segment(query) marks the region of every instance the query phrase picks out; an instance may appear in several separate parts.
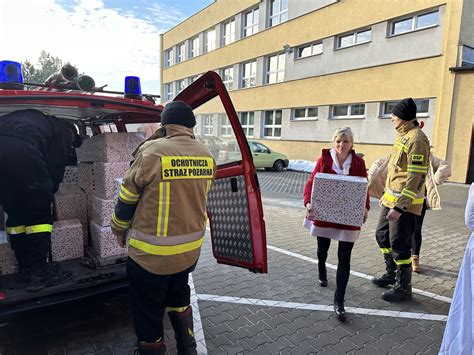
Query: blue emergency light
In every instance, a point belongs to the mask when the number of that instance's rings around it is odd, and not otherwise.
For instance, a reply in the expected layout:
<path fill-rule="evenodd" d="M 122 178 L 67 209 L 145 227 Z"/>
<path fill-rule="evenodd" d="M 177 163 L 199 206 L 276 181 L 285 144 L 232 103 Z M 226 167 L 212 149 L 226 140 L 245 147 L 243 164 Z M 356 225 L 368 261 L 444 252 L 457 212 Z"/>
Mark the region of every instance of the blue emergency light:
<path fill-rule="evenodd" d="M 24 88 L 21 64 L 17 62 L 4 60 L 5 61 L 0 61 L 0 89 L 8 89 L 21 90 Z"/>
<path fill-rule="evenodd" d="M 141 93 L 142 95 L 141 91 L 140 78 L 135 76 L 128 76 L 126 77 L 125 78 L 125 88 L 124 90 L 126 99 L 127 98 L 138 99 L 142 99 Z"/>

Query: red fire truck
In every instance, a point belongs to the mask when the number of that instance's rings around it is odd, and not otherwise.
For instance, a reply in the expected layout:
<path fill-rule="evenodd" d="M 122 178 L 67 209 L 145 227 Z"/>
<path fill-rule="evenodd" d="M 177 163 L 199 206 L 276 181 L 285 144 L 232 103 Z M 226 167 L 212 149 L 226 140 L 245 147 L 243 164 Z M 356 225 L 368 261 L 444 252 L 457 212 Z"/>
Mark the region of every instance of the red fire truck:
<path fill-rule="evenodd" d="M 247 141 L 230 98 L 220 77 L 214 72 L 207 72 L 181 92 L 175 99 L 189 104 L 195 111 L 206 106 L 218 111 L 223 134 L 216 134 L 207 128 L 208 122 L 198 122 L 196 137 L 209 146 L 218 164 L 217 176 L 208 197 L 208 213 L 213 254 L 218 263 L 241 267 L 257 273 L 267 273 L 267 259 L 265 226 L 259 184 Z M 108 92 L 94 86 L 89 77 L 83 79 L 82 84 L 70 77 L 72 68 L 67 67 L 56 77 L 42 84 L 21 83 L 21 75 L 0 62 L 0 117 L 13 111 L 29 108 L 37 109 L 74 124 L 82 135 L 97 135 L 103 132 L 132 132 L 145 125 L 159 124 L 163 106 L 154 102 L 154 96 L 141 94 L 138 78 L 132 76 L 124 93 Z M 3 275 L 0 268 L 0 317 L 5 317 L 17 312 L 68 301 L 127 287 L 124 257 L 106 263 L 94 259 L 94 253 L 86 253 L 85 257 L 59 262 L 62 269 L 73 273 L 73 278 L 65 284 L 45 288 L 35 293 L 27 292 L 25 283 L 17 282 L 15 274 Z M 238 142 L 240 154 L 231 161 L 219 153 L 220 146 L 230 140 Z M 196 114 L 197 118 L 209 116 Z M 9 243 L 4 237 L 2 243 Z"/>

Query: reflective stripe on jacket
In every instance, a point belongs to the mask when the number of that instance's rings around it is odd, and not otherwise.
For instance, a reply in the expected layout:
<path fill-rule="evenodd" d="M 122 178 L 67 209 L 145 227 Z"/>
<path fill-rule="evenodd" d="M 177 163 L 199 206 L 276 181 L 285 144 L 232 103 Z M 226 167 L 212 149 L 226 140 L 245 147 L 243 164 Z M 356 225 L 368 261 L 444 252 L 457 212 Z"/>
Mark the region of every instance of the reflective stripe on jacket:
<path fill-rule="evenodd" d="M 215 162 L 208 148 L 195 140 L 192 129 L 177 125 L 166 125 L 166 137 L 155 139 L 144 143 L 137 152 L 135 161 L 125 175 L 119 193 L 119 197 L 110 225 L 117 230 L 129 230 L 129 255 L 132 259 L 149 272 L 162 275 L 178 273 L 188 268 L 197 262 L 205 233 L 207 220 L 206 209 L 207 194 L 215 174 Z"/>

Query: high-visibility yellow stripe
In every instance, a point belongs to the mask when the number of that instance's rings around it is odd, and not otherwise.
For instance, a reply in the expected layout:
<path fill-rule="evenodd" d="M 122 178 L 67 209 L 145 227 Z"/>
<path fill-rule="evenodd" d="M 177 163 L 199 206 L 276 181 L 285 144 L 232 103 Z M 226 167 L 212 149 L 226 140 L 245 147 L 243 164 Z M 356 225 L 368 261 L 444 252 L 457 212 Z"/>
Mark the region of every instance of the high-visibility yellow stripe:
<path fill-rule="evenodd" d="M 40 233 L 49 232 L 49 234 L 52 230 L 53 226 L 50 224 L 40 224 L 38 225 L 26 226 L 26 233 L 29 234 Z"/>
<path fill-rule="evenodd" d="M 171 246 L 161 246 L 153 245 L 136 239 L 130 238 L 129 245 L 135 248 L 143 251 L 149 254 L 166 256 L 179 254 L 191 251 L 200 248 L 203 242 L 204 238 L 203 236 L 199 240 L 184 244 L 177 245 Z"/>
<path fill-rule="evenodd" d="M 166 191 L 166 199 L 164 209 L 165 207 L 164 215 L 164 221 L 163 236 L 165 236 L 165 238 L 168 234 L 169 216 L 170 200 L 170 183 L 168 182 L 165 183 Z"/>
<path fill-rule="evenodd" d="M 412 204 L 423 204 L 424 200 L 424 198 L 415 198 L 412 202 Z"/>
<path fill-rule="evenodd" d="M 388 201 L 396 203 L 398 201 L 398 197 L 390 194 L 386 191 L 387 192 L 384 192 L 383 198 L 387 200 Z M 423 196 L 422 198 L 418 198 L 412 199 L 412 204 L 423 204 L 424 200 Z M 405 196 L 411 198 L 413 198 L 410 196 Z"/>
<path fill-rule="evenodd" d="M 426 168 L 418 167 L 414 166 L 416 167 L 410 167 L 410 165 L 407 169 L 407 172 L 426 173 L 425 174 L 427 173 L 427 169 Z"/>
<path fill-rule="evenodd" d="M 414 196 L 406 192 L 402 191 L 401 195 L 409 198 L 413 200 L 414 198 Z"/>
<path fill-rule="evenodd" d="M 411 257 L 408 259 L 398 260 L 394 260 L 397 265 L 404 265 L 411 264 L 412 260 L 411 262 Z"/>
<path fill-rule="evenodd" d="M 20 234 L 22 234 L 26 232 L 26 229 L 24 225 L 21 226 L 9 227 L 6 228 L 6 232 L 11 235 Z"/>
<path fill-rule="evenodd" d="M 136 198 L 139 199 L 140 195 L 140 194 L 133 193 L 131 192 L 122 184 L 121 186 L 121 190 L 127 194 L 132 198 Z"/>
<path fill-rule="evenodd" d="M 427 166 L 423 166 L 414 164 L 409 164 L 408 163 L 407 168 L 413 168 L 417 169 L 426 170 L 427 172 L 428 168 Z"/>
<path fill-rule="evenodd" d="M 156 231 L 157 236 L 160 236 L 161 235 L 162 215 L 163 187 L 163 182 L 160 182 L 159 187 L 158 209 L 157 224 L 157 233 Z"/>
<path fill-rule="evenodd" d="M 119 193 L 119 197 L 123 202 L 128 203 L 134 204 L 140 199 L 136 199 L 134 198 L 132 199 L 130 198 L 121 191 Z"/>
<path fill-rule="evenodd" d="M 171 312 L 178 312 L 180 313 L 186 311 L 188 309 L 189 305 L 188 306 L 182 307 L 166 307 L 166 311 Z"/>
<path fill-rule="evenodd" d="M 383 254 L 390 254 L 392 252 L 392 248 L 380 248 L 380 249 L 382 253 Z"/>
<path fill-rule="evenodd" d="M 114 225 L 115 228 L 116 226 L 116 229 L 124 230 L 130 227 L 131 221 L 128 221 L 122 220 L 117 217 L 116 218 L 115 212 L 113 212 L 112 217 L 112 221 Z"/>
<path fill-rule="evenodd" d="M 414 198 L 416 197 L 416 193 L 412 191 L 407 188 L 404 188 L 401 193 L 403 195 L 408 196 Z"/>

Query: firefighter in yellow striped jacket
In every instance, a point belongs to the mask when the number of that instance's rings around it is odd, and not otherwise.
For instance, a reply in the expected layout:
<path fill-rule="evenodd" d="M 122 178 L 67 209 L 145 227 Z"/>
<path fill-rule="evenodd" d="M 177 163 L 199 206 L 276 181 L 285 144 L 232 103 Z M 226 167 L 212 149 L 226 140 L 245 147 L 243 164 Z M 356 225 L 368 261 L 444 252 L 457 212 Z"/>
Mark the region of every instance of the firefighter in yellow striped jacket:
<path fill-rule="evenodd" d="M 138 353 L 143 354 L 161 354 L 165 352 L 163 332 L 163 316 L 167 309 L 177 340 L 178 354 L 196 354 L 196 344 L 193 333 L 193 322 L 188 277 L 197 263 L 206 228 L 206 200 L 215 172 L 215 162 L 208 148 L 197 141 L 194 136 L 195 117 L 190 107 L 183 102 L 176 101 L 166 105 L 161 115 L 162 126 L 153 137 L 140 147 L 131 166 L 124 176 L 111 224 L 113 231 L 120 245 L 125 245 L 125 232 L 128 237 L 128 254 L 127 271 L 129 279 L 133 319 L 138 342 Z"/>
<path fill-rule="evenodd" d="M 384 257 L 387 271 L 382 277 L 373 279 L 373 283 L 382 287 L 393 285 L 391 289 L 382 294 L 383 299 L 389 301 L 401 301 L 411 299 L 412 295 L 411 283 L 412 265 L 411 256 L 412 236 L 416 226 L 416 215 L 421 215 L 425 193 L 425 180 L 429 167 L 430 159 L 429 142 L 426 136 L 419 127 L 416 118 L 416 103 L 409 97 L 401 101 L 394 106 L 391 121 L 397 132 L 397 137 L 393 146 L 388 166 L 388 171 L 384 194 L 380 200 L 381 207 L 382 207 L 376 231 L 376 239 Z"/>

